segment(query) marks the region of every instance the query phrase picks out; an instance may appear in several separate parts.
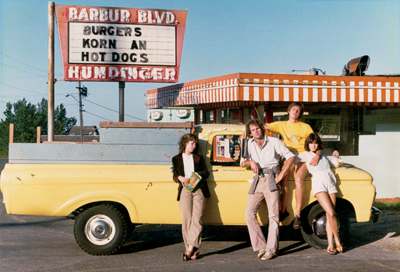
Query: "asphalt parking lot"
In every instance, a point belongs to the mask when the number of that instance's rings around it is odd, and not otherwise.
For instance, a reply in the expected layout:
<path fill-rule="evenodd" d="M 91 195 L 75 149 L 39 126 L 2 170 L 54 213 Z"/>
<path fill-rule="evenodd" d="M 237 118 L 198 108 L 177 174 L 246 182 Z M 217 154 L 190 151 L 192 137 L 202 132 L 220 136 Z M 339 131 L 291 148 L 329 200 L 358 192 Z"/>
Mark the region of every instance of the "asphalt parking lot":
<path fill-rule="evenodd" d="M 268 261 L 262 261 L 257 258 L 250 245 L 246 226 L 205 226 L 200 260 L 183 262 L 181 257 L 184 248 L 179 225 L 145 225 L 137 227 L 119 253 L 111 256 L 92 256 L 81 250 L 75 241 L 73 233 L 74 221 L 68 218 L 18 215 L 8 215 L 2 202 L 0 208 L 0 271 L 188 271 L 311 271 L 400 271 L 400 212 L 384 211 L 378 223 L 351 224 L 351 237 L 349 241 L 344 241 L 345 253 L 333 256 L 329 255 L 324 251 L 311 248 L 303 241 L 299 232 L 289 227 L 281 228 L 279 257 Z"/>

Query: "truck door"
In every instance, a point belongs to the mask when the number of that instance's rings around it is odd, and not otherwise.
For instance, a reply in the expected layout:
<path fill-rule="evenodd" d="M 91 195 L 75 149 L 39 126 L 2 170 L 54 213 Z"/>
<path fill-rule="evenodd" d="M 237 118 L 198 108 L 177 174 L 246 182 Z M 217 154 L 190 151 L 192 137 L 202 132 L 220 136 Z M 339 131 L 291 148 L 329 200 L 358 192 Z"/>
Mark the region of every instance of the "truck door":
<path fill-rule="evenodd" d="M 211 173 L 208 179 L 208 185 L 210 189 L 211 197 L 207 201 L 206 209 L 203 221 L 206 223 L 230 225 L 246 225 L 244 214 L 247 202 L 247 193 L 250 186 L 248 180 L 252 180 L 252 172 L 240 167 L 240 142 L 241 132 L 235 132 L 231 134 L 222 133 L 213 135 L 211 142 L 212 144 L 209 156 L 210 156 Z"/>

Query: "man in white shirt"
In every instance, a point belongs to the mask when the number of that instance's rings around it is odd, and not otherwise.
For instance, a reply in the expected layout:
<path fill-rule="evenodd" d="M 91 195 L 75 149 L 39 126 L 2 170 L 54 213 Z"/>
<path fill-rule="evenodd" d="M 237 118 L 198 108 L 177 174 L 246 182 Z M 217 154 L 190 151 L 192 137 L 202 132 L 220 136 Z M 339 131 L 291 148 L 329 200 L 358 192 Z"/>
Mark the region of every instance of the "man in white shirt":
<path fill-rule="evenodd" d="M 243 167 L 250 167 L 254 174 L 254 179 L 249 191 L 248 201 L 245 214 L 251 242 L 253 250 L 258 252 L 258 257 L 264 260 L 268 260 L 274 257 L 278 254 L 279 244 L 279 192 L 277 185 L 288 172 L 294 161 L 294 156 L 284 144 L 276 138 L 266 136 L 264 130 L 264 125 L 260 120 L 252 119 L 246 124 L 246 134 L 251 137 L 248 141 L 248 154 L 245 161 L 240 165 Z M 259 206 L 264 199 L 266 200 L 269 216 L 269 221 L 268 238 L 266 242 L 257 218 L 257 211 Z M 279 160 L 282 155 L 287 161 L 280 172 L 279 170 Z"/>

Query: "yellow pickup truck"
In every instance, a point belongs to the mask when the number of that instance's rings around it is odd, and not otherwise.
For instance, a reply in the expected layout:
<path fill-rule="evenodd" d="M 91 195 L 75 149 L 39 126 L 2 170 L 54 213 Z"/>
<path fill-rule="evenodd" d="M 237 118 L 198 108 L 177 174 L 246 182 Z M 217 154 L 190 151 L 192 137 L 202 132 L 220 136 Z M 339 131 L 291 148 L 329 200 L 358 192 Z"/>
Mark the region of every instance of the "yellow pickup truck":
<path fill-rule="evenodd" d="M 101 122 L 100 127 L 100 143 L 67 143 L 55 142 L 35 144 L 9 143 L 9 160 L 1 174 L 1 189 L 5 206 L 8 214 L 42 215 L 49 216 L 69 216 L 75 218 L 74 233 L 76 241 L 83 250 L 92 255 L 106 255 L 115 253 L 123 244 L 128 234 L 139 224 L 181 224 L 179 205 L 176 200 L 177 184 L 172 181 L 171 158 L 178 153 L 178 139 L 185 133 L 195 132 L 200 140 L 200 152 L 205 156 L 210 173 L 208 180 L 211 196 L 207 201 L 203 219 L 204 224 L 221 225 L 245 225 L 245 209 L 247 201 L 247 194 L 253 174 L 251 170 L 239 167 L 240 153 L 240 137 L 244 130 L 244 125 L 199 125 L 195 126 L 191 123 L 135 123 Z M 350 165 L 344 165 L 334 170 L 337 179 L 338 195 L 336 210 L 340 224 L 340 235 L 348 235 L 351 218 L 357 222 L 378 221 L 379 211 L 371 210 L 375 195 L 375 188 L 372 184 L 372 177 L 367 172 Z M 311 179 L 306 177 L 302 211 L 302 234 L 306 242 L 317 248 L 326 248 L 325 213 L 311 192 Z M 287 209 L 290 214 L 280 225 L 286 226 L 292 223 L 296 206 L 294 195 L 294 181 L 292 177 L 288 183 Z M 259 220 L 262 225 L 268 225 L 268 213 L 265 205 L 259 209 Z"/>

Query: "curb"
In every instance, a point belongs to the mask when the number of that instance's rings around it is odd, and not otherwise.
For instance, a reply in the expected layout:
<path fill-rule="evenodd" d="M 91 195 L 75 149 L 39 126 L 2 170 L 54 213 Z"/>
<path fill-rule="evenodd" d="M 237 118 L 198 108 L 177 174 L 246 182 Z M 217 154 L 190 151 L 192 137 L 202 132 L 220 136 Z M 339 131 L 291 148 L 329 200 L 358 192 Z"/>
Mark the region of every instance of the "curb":
<path fill-rule="evenodd" d="M 388 202 L 393 203 L 400 202 L 400 197 L 396 197 L 398 198 L 388 198 L 376 199 L 375 202 L 382 203 L 390 203 Z"/>

